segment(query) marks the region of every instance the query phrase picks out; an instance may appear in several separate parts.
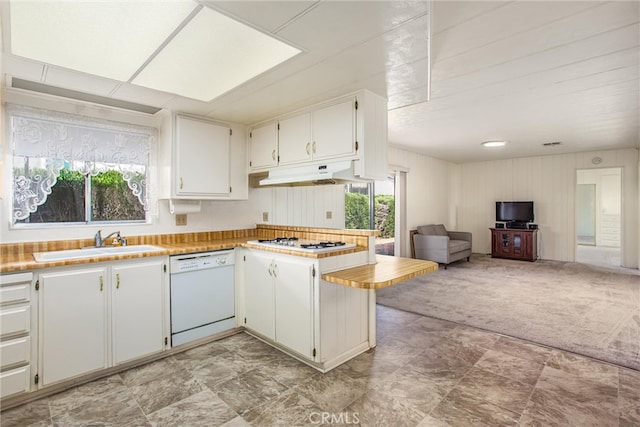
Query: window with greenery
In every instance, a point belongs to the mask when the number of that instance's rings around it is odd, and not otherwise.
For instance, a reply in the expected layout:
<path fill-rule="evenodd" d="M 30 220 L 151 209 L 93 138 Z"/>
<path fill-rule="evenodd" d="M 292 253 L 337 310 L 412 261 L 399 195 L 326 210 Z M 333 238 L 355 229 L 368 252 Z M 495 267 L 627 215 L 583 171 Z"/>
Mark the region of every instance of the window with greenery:
<path fill-rule="evenodd" d="M 154 130 L 146 128 L 140 128 L 120 123 L 107 122 L 22 107 L 10 106 L 9 111 L 11 118 L 11 138 L 13 146 L 13 224 L 35 223 L 42 224 L 141 221 L 145 221 L 151 206 L 150 169 L 154 152 Z"/>
<path fill-rule="evenodd" d="M 390 176 L 386 181 L 377 181 L 373 183 L 355 183 L 345 185 L 345 229 L 376 229 L 380 231 L 380 235 L 376 240 L 376 253 L 393 254 L 393 243 L 395 235 L 395 207 L 394 184 L 394 176 Z M 372 206 L 370 194 L 374 194 Z"/>

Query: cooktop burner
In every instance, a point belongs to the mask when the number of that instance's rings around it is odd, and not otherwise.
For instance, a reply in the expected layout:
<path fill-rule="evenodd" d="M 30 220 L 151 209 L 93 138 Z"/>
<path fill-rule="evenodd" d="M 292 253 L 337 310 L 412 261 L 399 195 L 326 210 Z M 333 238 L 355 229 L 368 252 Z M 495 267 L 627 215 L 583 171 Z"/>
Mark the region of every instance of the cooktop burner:
<path fill-rule="evenodd" d="M 281 245 L 286 246 L 295 246 L 299 239 L 296 237 L 277 237 L 279 238 L 269 239 L 259 239 L 258 242 L 261 243 L 265 243 Z"/>
<path fill-rule="evenodd" d="M 326 242 L 321 242 L 305 244 L 300 244 L 300 247 L 306 249 L 317 249 L 330 248 L 344 246 L 347 244 L 343 242 L 338 242 L 324 241 Z"/>
<path fill-rule="evenodd" d="M 260 239 L 256 241 L 250 241 L 250 243 L 266 246 L 279 247 L 285 247 L 288 249 L 314 253 L 321 252 L 326 252 L 339 249 L 343 249 L 355 247 L 356 245 L 352 243 L 348 243 L 337 241 L 308 241 L 306 240 L 302 241 L 296 237 L 279 237 L 272 239 Z"/>

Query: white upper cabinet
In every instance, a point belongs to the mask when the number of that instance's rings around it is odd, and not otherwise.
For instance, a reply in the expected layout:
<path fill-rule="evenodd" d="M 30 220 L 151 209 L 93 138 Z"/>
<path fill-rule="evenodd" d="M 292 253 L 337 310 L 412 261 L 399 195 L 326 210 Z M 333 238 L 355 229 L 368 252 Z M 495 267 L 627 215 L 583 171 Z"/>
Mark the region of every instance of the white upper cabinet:
<path fill-rule="evenodd" d="M 311 148 L 313 159 L 319 160 L 356 155 L 356 98 L 354 97 L 347 101 L 321 108 L 313 112 L 312 127 L 312 133 L 313 139 Z"/>
<path fill-rule="evenodd" d="M 355 176 L 367 179 L 385 179 L 387 171 L 387 100 L 366 90 L 358 92 L 306 108 L 271 120 L 268 125 L 258 125 L 253 128 L 253 136 L 250 140 L 252 157 L 250 165 L 250 172 L 262 172 L 277 168 L 310 164 L 322 164 L 336 160 L 353 160 Z M 268 127 L 268 137 L 255 137 L 267 133 L 264 127 Z M 277 120 L 279 124 L 276 128 L 273 120 Z"/>
<path fill-rule="evenodd" d="M 249 131 L 250 145 L 250 167 L 257 169 L 272 167 L 277 166 L 278 140 L 278 135 L 277 122 L 273 122 L 253 128 Z"/>
<path fill-rule="evenodd" d="M 306 162 L 316 160 L 322 160 L 355 155 L 356 123 L 356 98 L 352 97 L 346 101 L 313 110 L 313 111 L 280 120 L 278 137 L 279 141 L 279 165 L 281 166 Z"/>
<path fill-rule="evenodd" d="M 224 200 L 248 199 L 248 181 L 246 171 L 247 146 L 246 141 L 246 128 L 242 125 L 230 125 L 218 123 L 206 118 L 177 113 L 164 113 L 161 129 L 161 143 L 159 153 L 160 160 L 159 181 L 159 199 Z"/>
<path fill-rule="evenodd" d="M 312 149 L 311 120 L 311 113 L 305 113 L 303 114 L 279 120 L 279 131 L 278 135 L 279 145 L 279 165 L 283 165 L 294 164 L 308 161 L 313 158 Z"/>
<path fill-rule="evenodd" d="M 230 145 L 231 129 L 225 126 L 221 126 L 205 120 L 181 115 L 175 115 L 174 154 L 175 152 L 174 190 L 176 196 L 201 197 L 220 195 L 228 195 L 230 191 Z"/>

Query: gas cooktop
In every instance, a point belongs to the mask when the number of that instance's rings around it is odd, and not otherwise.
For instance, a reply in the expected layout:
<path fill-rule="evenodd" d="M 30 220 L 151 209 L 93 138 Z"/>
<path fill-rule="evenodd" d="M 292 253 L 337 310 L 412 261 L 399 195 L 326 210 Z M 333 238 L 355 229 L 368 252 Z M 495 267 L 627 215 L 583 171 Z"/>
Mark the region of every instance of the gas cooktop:
<path fill-rule="evenodd" d="M 329 252 L 341 249 L 352 248 L 356 246 L 356 244 L 337 241 L 318 241 L 302 240 L 295 237 L 278 237 L 280 238 L 255 240 L 247 242 L 249 243 L 261 246 L 271 247 L 275 247 L 292 250 L 311 253 Z"/>

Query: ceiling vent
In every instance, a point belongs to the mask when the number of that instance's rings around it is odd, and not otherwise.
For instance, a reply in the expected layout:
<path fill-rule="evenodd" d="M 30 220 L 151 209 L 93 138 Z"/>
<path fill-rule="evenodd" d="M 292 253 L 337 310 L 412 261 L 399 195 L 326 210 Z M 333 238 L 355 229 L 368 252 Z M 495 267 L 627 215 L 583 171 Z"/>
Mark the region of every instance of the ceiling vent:
<path fill-rule="evenodd" d="M 21 79 L 12 77 L 11 87 L 15 88 L 68 98 L 98 104 L 139 112 L 152 115 L 162 110 L 161 108 L 130 102 L 102 96 L 94 95 L 82 92 L 66 89 L 44 84 Z"/>
<path fill-rule="evenodd" d="M 542 145 L 546 147 L 550 147 L 557 146 L 562 144 L 563 143 L 559 141 L 555 141 L 553 142 L 543 143 Z"/>

